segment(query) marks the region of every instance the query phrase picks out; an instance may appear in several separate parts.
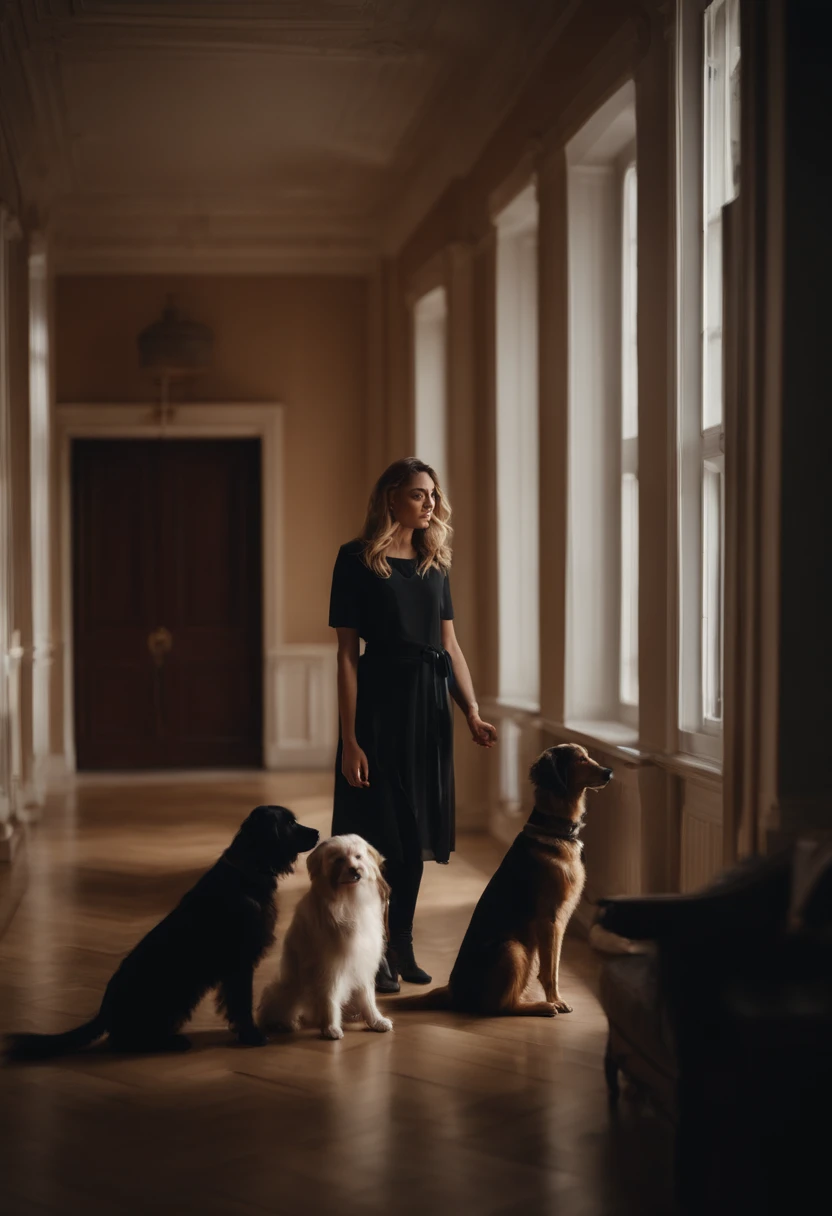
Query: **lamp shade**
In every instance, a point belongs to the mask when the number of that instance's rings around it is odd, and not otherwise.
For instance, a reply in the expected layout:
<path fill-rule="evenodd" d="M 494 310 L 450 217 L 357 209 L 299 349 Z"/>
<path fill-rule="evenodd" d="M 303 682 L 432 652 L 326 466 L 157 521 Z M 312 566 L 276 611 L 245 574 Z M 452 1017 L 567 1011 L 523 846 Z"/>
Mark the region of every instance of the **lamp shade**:
<path fill-rule="evenodd" d="M 184 318 L 169 299 L 161 318 L 142 331 L 138 338 L 140 366 L 162 377 L 171 378 L 193 374 L 207 367 L 211 360 L 213 337 L 211 330 L 207 326 Z"/>

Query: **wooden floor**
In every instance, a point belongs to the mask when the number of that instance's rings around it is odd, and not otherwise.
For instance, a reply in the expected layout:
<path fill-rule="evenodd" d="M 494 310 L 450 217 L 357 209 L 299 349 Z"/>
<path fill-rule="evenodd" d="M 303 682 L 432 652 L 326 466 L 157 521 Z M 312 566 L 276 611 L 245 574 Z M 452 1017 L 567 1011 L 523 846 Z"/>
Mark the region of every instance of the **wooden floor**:
<path fill-rule="evenodd" d="M 601 1063 L 606 1025 L 593 993 L 597 962 L 584 942 L 568 941 L 563 989 L 575 1012 L 552 1019 L 479 1020 L 448 1014 L 395 1014 L 395 997 L 385 1002 L 396 1029 L 383 1037 L 351 1026 L 340 1043 L 322 1042 L 309 1030 L 257 1050 L 234 1048 L 208 1001 L 196 1012 L 193 1052 L 181 1057 L 126 1058 L 98 1049 L 51 1063 L 0 1070 L 0 1211 L 5 1216 L 51 1213 L 116 1216 L 198 1213 L 202 1216 L 258 1216 L 306 1213 L 465 1215 L 668 1216 L 669 1145 L 662 1125 L 625 1107 L 613 1120 L 607 1112 Z M 0 945 L 0 1030 L 63 1030 L 91 1016 L 119 959 L 215 859 L 248 809 L 263 801 L 289 804 L 302 820 L 327 832 L 328 782 L 318 776 L 261 774 L 122 779 L 88 777 L 51 805 L 29 843 L 29 886 Z M 418 959 L 444 982 L 474 903 L 500 855 L 487 838 L 467 838 L 449 867 L 428 866 L 417 923 Z M 306 880 L 303 868 L 281 887 L 280 916 L 284 929 Z M 275 966 L 273 955 L 260 967 L 257 990 Z"/>

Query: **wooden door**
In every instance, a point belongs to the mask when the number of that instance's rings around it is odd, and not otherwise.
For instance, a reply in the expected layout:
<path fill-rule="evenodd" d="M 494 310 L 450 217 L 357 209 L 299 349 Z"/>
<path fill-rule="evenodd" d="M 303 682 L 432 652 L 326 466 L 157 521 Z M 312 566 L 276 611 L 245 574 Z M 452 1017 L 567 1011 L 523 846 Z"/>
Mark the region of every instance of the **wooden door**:
<path fill-rule="evenodd" d="M 75 723 L 78 768 L 89 769 L 256 766 L 262 762 L 262 705 L 260 448 L 258 440 L 76 440 L 73 445 L 73 516 Z"/>

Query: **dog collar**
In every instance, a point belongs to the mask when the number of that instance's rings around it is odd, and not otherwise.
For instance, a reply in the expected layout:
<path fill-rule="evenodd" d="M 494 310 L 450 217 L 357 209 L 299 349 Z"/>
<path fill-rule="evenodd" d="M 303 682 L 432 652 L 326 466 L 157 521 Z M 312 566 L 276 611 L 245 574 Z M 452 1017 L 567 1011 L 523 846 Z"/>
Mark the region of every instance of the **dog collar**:
<path fill-rule="evenodd" d="M 529 836 L 544 843 L 548 840 L 554 840 L 577 841 L 584 824 L 584 816 L 576 820 L 545 815 L 535 807 L 522 831 Z"/>

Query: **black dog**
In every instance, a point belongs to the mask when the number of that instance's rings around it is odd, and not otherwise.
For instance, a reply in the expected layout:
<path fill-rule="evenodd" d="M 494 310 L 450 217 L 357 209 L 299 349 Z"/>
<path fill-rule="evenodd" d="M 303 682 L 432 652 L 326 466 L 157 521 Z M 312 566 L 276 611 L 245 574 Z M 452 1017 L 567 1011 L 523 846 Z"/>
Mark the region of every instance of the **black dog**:
<path fill-rule="evenodd" d="M 291 811 L 278 806 L 259 806 L 246 818 L 229 848 L 184 897 L 176 908 L 138 943 L 110 979 L 98 1014 L 89 1022 L 67 1033 L 50 1035 L 26 1034 L 9 1037 L 9 1059 L 44 1059 L 77 1050 L 108 1034 L 110 1047 L 123 1052 L 185 1051 L 191 1043 L 179 1032 L 209 988 L 218 988 L 217 1005 L 243 1045 L 258 1046 L 267 1041 L 255 1025 L 252 1014 L 252 984 L 254 968 L 273 941 L 276 919 L 275 894 L 277 877 L 289 873 L 299 854 L 313 849 L 320 833 L 297 823 Z"/>

